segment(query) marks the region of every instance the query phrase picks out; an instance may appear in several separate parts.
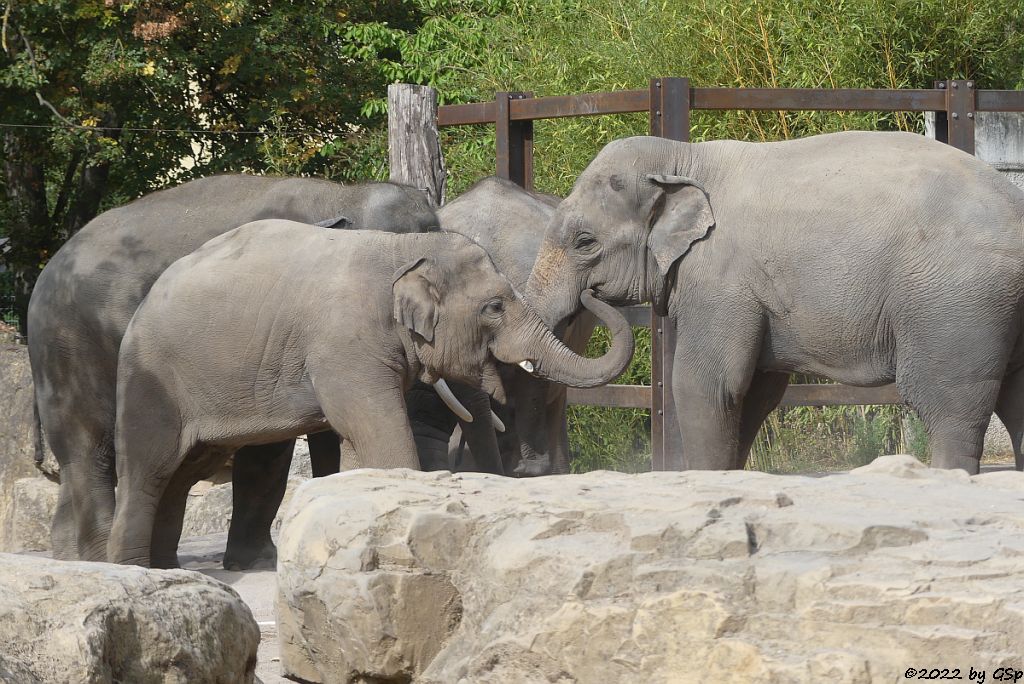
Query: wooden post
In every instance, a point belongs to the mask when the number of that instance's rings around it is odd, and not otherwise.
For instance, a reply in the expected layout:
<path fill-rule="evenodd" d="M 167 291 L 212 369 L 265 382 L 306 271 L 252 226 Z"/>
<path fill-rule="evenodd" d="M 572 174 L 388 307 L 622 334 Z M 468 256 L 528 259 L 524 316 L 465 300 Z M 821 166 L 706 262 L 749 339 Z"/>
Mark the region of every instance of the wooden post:
<path fill-rule="evenodd" d="M 407 84 L 393 84 L 388 86 L 388 124 L 390 180 L 418 188 L 425 193 L 432 206 L 436 208 L 444 204 L 446 188 L 446 169 L 439 141 L 437 122 L 438 99 L 436 90 L 430 87 Z"/>

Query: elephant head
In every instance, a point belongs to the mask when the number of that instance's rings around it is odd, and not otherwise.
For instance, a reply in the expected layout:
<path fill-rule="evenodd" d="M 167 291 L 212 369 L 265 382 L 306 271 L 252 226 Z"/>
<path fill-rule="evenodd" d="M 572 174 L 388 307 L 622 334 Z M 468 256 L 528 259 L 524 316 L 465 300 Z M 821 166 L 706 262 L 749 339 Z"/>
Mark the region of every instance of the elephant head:
<path fill-rule="evenodd" d="M 485 251 L 464 236 L 447 233 L 447 249 L 412 259 L 398 269 L 393 280 L 394 318 L 409 334 L 421 367 L 420 380 L 433 383 L 441 377 L 482 388 L 500 402 L 505 399 L 496 362 L 516 364 L 536 376 L 574 387 L 593 387 L 608 383 L 623 371 L 632 358 L 633 338 L 628 322 L 613 308 L 594 299 L 588 291 L 580 294 L 583 305 L 604 321 L 614 334 L 611 349 L 601 358 L 591 359 L 577 354 L 563 344 L 497 269 Z"/>
<path fill-rule="evenodd" d="M 716 222 L 710 198 L 700 183 L 679 173 L 681 147 L 664 140 L 649 137 L 618 140 L 605 147 L 579 177 L 570 195 L 558 207 L 550 222 L 527 286 L 527 297 L 547 324 L 554 327 L 579 310 L 580 294 L 589 288 L 602 300 L 621 305 L 651 301 L 659 315 L 666 315 L 676 265 L 697 240 L 705 238 Z"/>

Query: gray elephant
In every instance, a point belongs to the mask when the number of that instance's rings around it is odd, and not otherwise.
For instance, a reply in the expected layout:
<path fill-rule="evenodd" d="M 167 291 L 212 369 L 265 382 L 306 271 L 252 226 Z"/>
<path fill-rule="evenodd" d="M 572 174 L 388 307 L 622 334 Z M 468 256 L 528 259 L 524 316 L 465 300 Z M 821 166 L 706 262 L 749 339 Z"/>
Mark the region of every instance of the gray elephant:
<path fill-rule="evenodd" d="M 634 347 L 629 325 L 615 310 L 582 292 L 583 304 L 608 321 L 613 331 L 613 348 L 601 359 L 582 358 L 564 346 L 541 322 L 478 245 L 455 233 L 396 235 L 373 231 L 335 231 L 279 219 L 250 223 L 215 239 L 171 265 L 158 279 L 135 314 L 122 340 L 117 373 L 117 498 L 107 555 L 111 562 L 174 566 L 188 489 L 230 452 L 246 444 L 277 442 L 329 426 L 344 437 L 365 465 L 373 467 L 419 467 L 403 396 L 416 379 L 431 384 L 447 377 L 503 398 L 495 361 L 525 364 L 539 376 L 573 386 L 596 386 L 615 378 L 629 362 Z"/>
<path fill-rule="evenodd" d="M 421 193 L 400 185 L 380 183 L 347 186 L 316 179 L 222 175 L 197 180 L 146 196 L 125 206 L 102 213 L 68 241 L 43 269 L 33 292 L 28 311 L 29 348 L 39 414 L 46 436 L 61 466 L 60 499 L 53 523 L 52 543 L 56 558 L 98 560 L 106 559 L 106 533 L 113 517 L 114 477 L 115 378 L 118 348 L 127 325 L 154 281 L 166 267 L 210 239 L 247 222 L 263 218 L 285 218 L 328 226 L 423 232 L 437 229 L 438 220 Z M 282 497 L 291 453 L 291 442 L 246 447 L 246 453 L 234 463 L 235 508 L 224 562 L 244 567 L 274 550 L 269 535 L 271 520 Z M 337 438 L 325 432 L 316 443 L 337 452 Z M 280 471 L 278 478 L 266 477 L 266 470 Z"/>
<path fill-rule="evenodd" d="M 783 395 L 790 372 L 813 373 L 859 387 L 895 382 L 903 399 L 918 412 L 927 429 L 934 465 L 977 473 L 985 429 L 994 409 L 1010 431 L 1019 469 L 1024 409 L 1024 341 L 1021 337 L 1024 285 L 1024 194 L 988 165 L 952 147 L 908 133 L 845 132 L 776 143 L 713 142 L 688 144 L 647 137 L 620 140 L 607 145 L 584 171 L 552 220 L 528 283 L 527 298 L 549 326 L 577 311 L 579 292 L 591 287 L 602 300 L 619 304 L 647 302 L 670 317 L 678 335 L 672 382 L 682 439 L 684 465 L 693 468 L 742 468 L 758 428 Z"/>
<path fill-rule="evenodd" d="M 547 225 L 561 200 L 554 196 L 526 191 L 511 181 L 490 177 L 480 181 L 463 194 L 437 211 L 442 230 L 463 234 L 482 246 L 500 270 L 519 291 L 524 290 Z M 515 366 L 507 366 L 502 368 L 509 410 L 502 415 L 510 429 L 500 438 L 505 469 L 519 475 L 531 476 L 569 472 L 569 448 L 566 421 L 566 386 L 542 380 Z M 583 354 L 596 322 L 585 310 L 570 322 L 560 336 L 569 348 Z M 463 458 L 471 456 L 475 444 L 482 441 L 481 437 L 466 433 L 482 423 L 478 418 L 472 426 L 462 424 L 461 429 L 470 448 L 463 453 Z"/>

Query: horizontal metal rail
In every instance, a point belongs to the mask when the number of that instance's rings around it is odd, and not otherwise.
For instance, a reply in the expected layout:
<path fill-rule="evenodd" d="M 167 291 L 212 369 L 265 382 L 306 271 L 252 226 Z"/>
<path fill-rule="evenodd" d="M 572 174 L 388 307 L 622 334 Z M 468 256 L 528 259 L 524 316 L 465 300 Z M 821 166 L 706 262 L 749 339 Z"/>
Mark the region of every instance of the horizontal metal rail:
<path fill-rule="evenodd" d="M 895 111 L 912 112 L 945 111 L 947 106 L 946 93 L 939 89 L 875 90 L 861 89 L 774 89 L 690 88 L 690 110 L 834 111 Z M 650 111 L 650 95 L 648 89 L 575 95 L 520 99 L 509 102 L 509 120 L 518 121 L 645 112 Z M 497 109 L 494 102 L 447 105 L 438 108 L 438 126 L 452 126 L 495 123 Z M 1024 91 L 977 90 L 976 95 L 976 111 L 1024 111 Z"/>

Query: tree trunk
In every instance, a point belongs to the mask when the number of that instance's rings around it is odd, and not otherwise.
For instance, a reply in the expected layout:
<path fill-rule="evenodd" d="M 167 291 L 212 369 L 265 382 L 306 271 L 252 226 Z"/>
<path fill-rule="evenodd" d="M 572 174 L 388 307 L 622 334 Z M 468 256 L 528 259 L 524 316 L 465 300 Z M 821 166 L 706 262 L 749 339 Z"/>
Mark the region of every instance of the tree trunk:
<path fill-rule="evenodd" d="M 425 193 L 432 206 L 436 208 L 444 203 L 446 187 L 446 170 L 443 155 L 440 148 L 437 124 L 437 91 L 430 87 L 405 84 L 393 84 L 388 87 L 390 180 L 421 189 Z"/>

